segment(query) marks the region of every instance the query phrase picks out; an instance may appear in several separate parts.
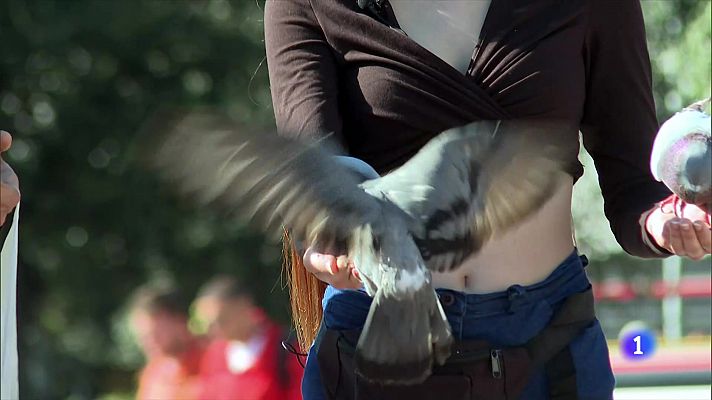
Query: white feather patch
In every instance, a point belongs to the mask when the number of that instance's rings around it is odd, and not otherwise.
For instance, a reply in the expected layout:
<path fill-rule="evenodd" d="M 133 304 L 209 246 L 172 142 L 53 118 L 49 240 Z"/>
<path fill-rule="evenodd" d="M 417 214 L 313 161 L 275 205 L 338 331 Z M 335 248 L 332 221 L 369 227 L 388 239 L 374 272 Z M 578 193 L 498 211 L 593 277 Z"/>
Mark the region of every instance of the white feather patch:
<path fill-rule="evenodd" d="M 399 273 L 395 283 L 397 291 L 402 292 L 413 292 L 418 290 L 424 286 L 428 280 L 427 271 L 420 269 L 418 269 L 414 271 L 403 270 L 399 271 Z"/>
<path fill-rule="evenodd" d="M 692 110 L 684 110 L 677 113 L 662 125 L 655 139 L 651 155 L 650 163 L 651 171 L 656 180 L 660 181 L 660 161 L 663 156 L 664 151 L 673 143 L 692 133 L 701 133 L 707 136 L 712 135 L 711 122 L 710 116 L 703 112 Z"/>

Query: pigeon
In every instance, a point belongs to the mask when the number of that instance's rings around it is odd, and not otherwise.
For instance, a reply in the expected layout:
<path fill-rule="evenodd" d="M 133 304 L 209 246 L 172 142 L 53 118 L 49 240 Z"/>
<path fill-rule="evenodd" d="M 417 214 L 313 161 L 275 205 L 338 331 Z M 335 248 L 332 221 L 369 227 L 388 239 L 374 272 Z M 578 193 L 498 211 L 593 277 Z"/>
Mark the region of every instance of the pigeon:
<path fill-rule="evenodd" d="M 711 102 L 709 98 L 688 106 L 663 123 L 656 136 L 651 154 L 650 165 L 651 171 L 656 180 L 661 181 L 676 195 L 686 203 L 697 205 L 708 213 L 712 213 L 712 146 L 711 117 L 703 111 L 705 104 Z"/>
<path fill-rule="evenodd" d="M 177 116 L 174 121 L 160 117 L 155 132 L 163 131 L 149 148 L 151 167 L 182 194 L 204 205 L 216 207 L 276 238 L 286 226 L 297 239 L 324 253 L 349 255 L 372 301 L 354 356 L 356 373 L 368 381 L 381 384 L 404 385 L 421 383 L 431 374 L 433 366 L 443 364 L 450 354 L 452 332 L 432 284 L 431 273 L 452 271 L 492 238 L 508 230 L 535 212 L 552 196 L 577 154 L 578 128 L 558 121 L 530 120 L 479 121 L 439 133 L 405 163 L 382 176 L 353 168 L 337 158 L 345 152 L 328 134 L 317 139 L 300 139 L 271 132 L 256 134 L 236 128 L 231 121 L 208 112 L 194 112 Z"/>

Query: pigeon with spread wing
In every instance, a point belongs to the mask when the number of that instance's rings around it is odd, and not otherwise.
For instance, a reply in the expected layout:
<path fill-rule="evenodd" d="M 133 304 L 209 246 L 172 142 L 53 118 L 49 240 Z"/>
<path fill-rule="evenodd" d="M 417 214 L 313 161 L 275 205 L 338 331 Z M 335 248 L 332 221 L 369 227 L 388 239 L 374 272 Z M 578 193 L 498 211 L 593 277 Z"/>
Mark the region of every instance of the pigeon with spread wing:
<path fill-rule="evenodd" d="M 515 225 L 537 210 L 549 199 L 576 152 L 578 135 L 575 128 L 559 123 L 539 121 L 482 121 L 446 131 L 436 136 L 402 166 L 381 177 L 367 180 L 334 157 L 340 150 L 327 139 L 307 141 L 287 138 L 274 134 L 252 134 L 236 129 L 230 122 L 209 113 L 186 114 L 163 127 L 166 132 L 151 154 L 154 165 L 161 175 L 204 204 L 217 205 L 251 221 L 265 232 L 280 232 L 283 226 L 289 227 L 293 235 L 321 252 L 348 254 L 373 301 L 357 346 L 355 372 L 371 381 L 395 384 L 411 384 L 421 382 L 429 376 L 434 363 L 442 364 L 449 355 L 452 338 L 449 325 L 431 283 L 431 271 L 452 271 L 467 257 L 477 252 L 488 240 Z"/>

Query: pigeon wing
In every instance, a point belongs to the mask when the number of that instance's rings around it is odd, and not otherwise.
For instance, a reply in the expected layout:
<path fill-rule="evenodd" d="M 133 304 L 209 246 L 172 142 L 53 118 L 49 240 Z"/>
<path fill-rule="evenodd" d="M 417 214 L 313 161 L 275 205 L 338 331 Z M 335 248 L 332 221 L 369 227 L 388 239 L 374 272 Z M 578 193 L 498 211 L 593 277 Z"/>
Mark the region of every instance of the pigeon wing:
<path fill-rule="evenodd" d="M 267 233 L 278 235 L 286 225 L 299 240 L 305 240 L 324 251 L 346 240 L 354 227 L 374 220 L 379 208 L 377 201 L 358 186 L 359 177 L 335 160 L 337 149 L 325 139 L 308 143 L 280 136 L 274 133 L 252 134 L 236 128 L 227 118 L 208 112 L 196 112 L 175 118 L 167 125 L 164 120 L 160 138 L 151 146 L 150 163 L 164 179 L 173 183 L 183 194 L 191 196 L 203 205 L 212 205 L 251 222 Z"/>
<path fill-rule="evenodd" d="M 367 189 L 382 192 L 410 216 L 412 223 L 411 232 L 429 269 L 436 271 L 447 271 L 456 268 L 467 257 L 480 249 L 486 241 L 512 227 L 541 207 L 553 194 L 565 171 L 577 153 L 578 143 L 577 129 L 557 122 L 531 121 L 480 121 L 464 126 L 446 131 L 434 138 L 404 165 L 379 180 L 366 182 Z"/>

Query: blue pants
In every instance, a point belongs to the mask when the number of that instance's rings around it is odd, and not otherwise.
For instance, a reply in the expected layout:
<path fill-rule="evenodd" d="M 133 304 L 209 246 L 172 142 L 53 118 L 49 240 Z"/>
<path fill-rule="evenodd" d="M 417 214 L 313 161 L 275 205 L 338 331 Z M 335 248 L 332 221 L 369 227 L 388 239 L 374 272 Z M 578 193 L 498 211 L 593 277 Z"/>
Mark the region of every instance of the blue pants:
<path fill-rule="evenodd" d="M 587 290 L 590 284 L 584 270 L 587 261 L 574 252 L 563 261 L 544 281 L 528 286 L 513 285 L 505 291 L 486 294 L 470 294 L 444 289 L 436 289 L 456 340 L 487 340 L 495 346 L 507 347 L 523 345 L 545 327 L 554 313 L 568 296 Z M 612 399 L 614 380 L 610 364 L 606 341 L 597 319 L 570 343 L 570 349 L 576 372 L 576 379 L 579 399 Z M 361 290 L 339 290 L 329 286 L 323 299 L 324 315 L 322 322 L 328 329 L 345 330 L 357 329 L 363 326 L 372 300 Z M 303 399 L 308 400 L 325 399 L 319 368 L 315 355 L 317 343 L 309 350 L 302 386 Z M 540 370 L 534 373 L 520 399 L 548 399 L 548 387 L 544 372 Z"/>

